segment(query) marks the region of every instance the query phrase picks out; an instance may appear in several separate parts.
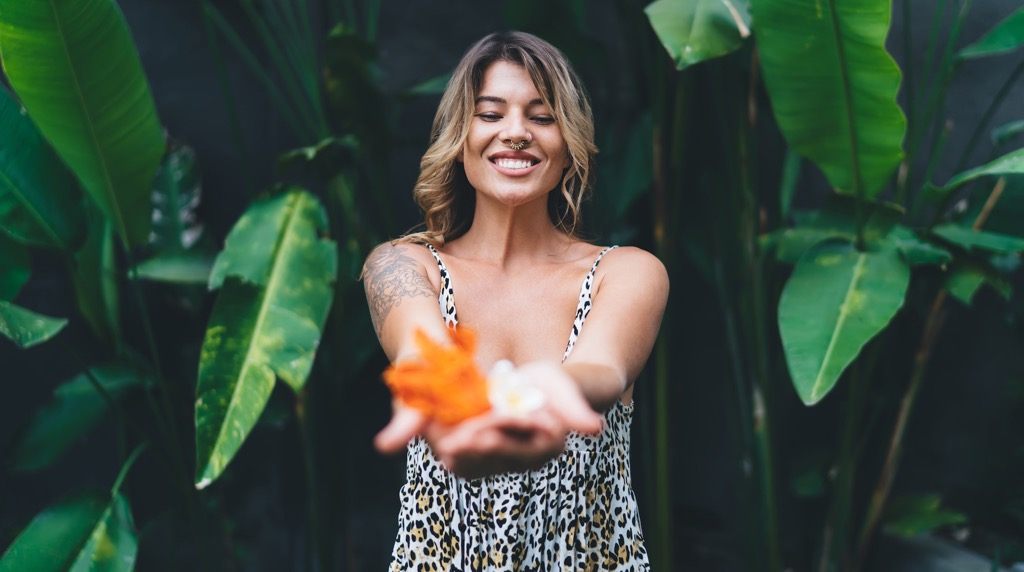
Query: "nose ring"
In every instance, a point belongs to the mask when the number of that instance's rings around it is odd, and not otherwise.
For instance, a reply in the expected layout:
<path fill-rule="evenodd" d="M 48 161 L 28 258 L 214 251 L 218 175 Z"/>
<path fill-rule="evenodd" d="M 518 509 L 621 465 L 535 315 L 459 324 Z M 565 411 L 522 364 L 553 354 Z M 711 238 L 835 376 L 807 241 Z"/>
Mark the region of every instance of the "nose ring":
<path fill-rule="evenodd" d="M 517 151 L 524 149 L 530 144 L 530 141 L 524 139 L 514 143 L 511 139 L 506 139 L 505 143 L 510 146 L 512 150 Z"/>

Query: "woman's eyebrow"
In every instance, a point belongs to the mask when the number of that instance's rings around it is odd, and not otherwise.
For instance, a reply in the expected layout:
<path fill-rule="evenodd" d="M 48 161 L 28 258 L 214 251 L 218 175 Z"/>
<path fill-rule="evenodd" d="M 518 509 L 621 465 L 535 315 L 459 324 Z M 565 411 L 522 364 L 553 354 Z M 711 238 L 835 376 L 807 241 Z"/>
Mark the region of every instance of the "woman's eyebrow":
<path fill-rule="evenodd" d="M 475 101 L 478 104 L 482 102 L 490 102 L 500 104 L 507 104 L 506 100 L 502 98 L 494 96 L 478 96 Z M 544 104 L 543 100 L 539 98 L 531 100 L 528 104 L 528 106 L 540 105 Z"/>

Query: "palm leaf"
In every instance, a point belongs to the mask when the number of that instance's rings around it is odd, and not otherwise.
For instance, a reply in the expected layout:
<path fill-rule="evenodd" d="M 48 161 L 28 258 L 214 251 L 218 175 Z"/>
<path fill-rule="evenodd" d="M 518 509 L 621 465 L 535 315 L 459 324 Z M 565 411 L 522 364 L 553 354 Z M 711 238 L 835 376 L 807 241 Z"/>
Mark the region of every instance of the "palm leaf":
<path fill-rule="evenodd" d="M 659 39 L 680 70 L 701 62 L 728 54 L 739 48 L 750 33 L 750 18 L 745 2 L 730 0 L 657 0 L 646 7 L 645 11 Z"/>
<path fill-rule="evenodd" d="M 126 245 L 144 245 L 149 233 L 149 193 L 151 181 L 163 153 L 164 141 L 152 96 L 124 17 L 113 0 L 40 0 L 28 2 L 5 2 L 0 27 L 0 52 L 8 79 L 41 132 L 80 180 L 84 187 L 111 220 Z"/>
<path fill-rule="evenodd" d="M 295 189 L 253 203 L 227 237 L 225 249 L 218 257 L 210 277 L 210 288 L 221 288 L 208 325 L 200 359 L 196 406 L 197 488 L 205 487 L 219 476 L 247 437 L 267 402 L 277 376 L 298 392 L 308 376 L 332 299 L 332 286 L 337 274 L 337 254 L 334 242 L 320 237 L 328 228 L 325 212 L 317 199 L 305 191 Z"/>
<path fill-rule="evenodd" d="M 834 188 L 860 197 L 876 196 L 902 157 L 902 143 L 906 129 L 906 120 L 896 101 L 901 75 L 898 67 L 884 47 L 889 28 L 891 5 L 890 0 L 797 0 L 782 2 L 774 0 L 752 0 L 755 30 L 764 77 L 776 119 L 788 143 L 796 152 L 812 161 L 823 171 Z"/>
<path fill-rule="evenodd" d="M 818 244 L 802 257 L 784 288 L 779 305 L 778 320 L 784 351 L 794 386 L 805 404 L 812 405 L 824 398 L 835 385 L 843 371 L 850 365 L 868 341 L 883 330 L 902 305 L 909 282 L 910 270 L 893 249 L 871 252 L 856 251 L 850 243 L 830 241 Z"/>
<path fill-rule="evenodd" d="M 85 222 L 79 203 L 81 196 L 74 177 L 53 151 L 21 107 L 6 89 L 0 88 L 0 229 L 18 241 L 32 245 L 71 250 L 76 248 L 85 237 Z"/>

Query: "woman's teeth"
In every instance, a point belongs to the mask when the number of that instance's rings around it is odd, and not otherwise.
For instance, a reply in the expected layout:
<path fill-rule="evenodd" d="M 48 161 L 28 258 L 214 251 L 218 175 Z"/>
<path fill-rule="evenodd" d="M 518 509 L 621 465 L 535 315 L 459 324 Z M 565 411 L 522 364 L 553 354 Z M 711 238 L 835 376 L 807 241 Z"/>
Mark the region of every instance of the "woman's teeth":
<path fill-rule="evenodd" d="M 530 161 L 499 158 L 495 160 L 496 165 L 503 168 L 512 169 L 524 169 L 530 167 L 533 163 Z"/>

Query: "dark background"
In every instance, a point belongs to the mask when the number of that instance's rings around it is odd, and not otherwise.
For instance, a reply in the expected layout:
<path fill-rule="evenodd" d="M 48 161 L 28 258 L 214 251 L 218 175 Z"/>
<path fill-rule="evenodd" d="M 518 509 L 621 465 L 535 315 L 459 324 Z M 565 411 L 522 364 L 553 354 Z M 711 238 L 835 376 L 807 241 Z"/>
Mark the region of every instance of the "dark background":
<path fill-rule="evenodd" d="M 138 47 L 167 133 L 196 149 L 203 176 L 202 220 L 218 245 L 254 194 L 274 181 L 276 156 L 297 144 L 272 108 L 260 86 L 227 50 L 229 76 L 237 102 L 244 144 L 241 148 L 230 129 L 224 98 L 196 3 L 179 0 L 120 0 Z M 1020 420 L 1024 371 L 1021 340 L 1003 334 L 1011 326 L 1009 314 L 991 291 L 980 294 L 975 313 L 954 304 L 913 418 L 897 489 L 944 493 L 954 504 L 998 502 L 985 496 L 988 485 L 998 481 L 1000 460 L 1024 449 Z M 738 548 L 739 505 L 733 444 L 723 419 L 731 401 L 720 325 L 711 285 L 684 271 L 673 281 L 671 301 L 684 344 L 676 349 L 672 439 L 677 551 L 698 570 L 728 569 Z M 235 472 L 245 474 L 244 488 L 226 488 L 224 510 L 233 514 L 244 569 L 291 570 L 302 549 L 303 498 L 291 473 L 263 462 L 301 463 L 287 434 L 260 426 L 233 463 Z M 506 28 L 505 2 L 460 1 L 383 2 L 378 39 L 380 79 L 387 92 L 395 93 L 452 69 L 467 46 L 489 32 Z M 349 546 L 337 548 L 356 569 L 381 570 L 393 538 L 403 460 L 379 458 L 370 448 L 370 435 L 387 420 L 387 396 L 380 384 L 348 390 L 345 402 L 329 404 L 340 416 L 353 415 L 352 433 L 320 437 L 336 443 L 338 454 L 354 467 L 348 493 Z M 30 476 L 0 472 L 0 546 L 5 546 L 31 516 L 76 485 L 108 486 L 116 466 L 114 454 L 94 445 L 112 437 L 109 427 L 85 438 L 82 447 L 51 470 Z M 4 391 L 0 407 L 0 446 L 7 446 L 56 385 L 81 370 L 67 344 L 52 343 L 22 352 L 0 341 L 0 377 Z M 388 174 L 389 200 L 403 229 L 419 222 L 410 195 L 438 97 L 407 99 L 393 119 L 395 138 Z M 958 157 L 972 126 L 1017 59 L 1006 57 L 964 64 L 949 92 L 952 132 L 949 157 Z M 50 315 L 72 315 L 74 295 L 55 261 L 35 257 L 33 278 L 19 302 Z M 174 348 L 175 340 L 201 339 L 205 323 L 184 321 L 175 308 L 164 305 L 156 323 L 172 369 L 195 369 L 195 347 Z M 581 70 L 590 90 L 607 102 L 628 91 L 625 50 L 611 43 L 605 70 Z M 975 2 L 962 35 L 961 46 L 974 40 L 1020 4 L 1017 0 L 983 0 Z M 914 5 L 916 45 L 909 59 L 895 40 L 889 43 L 901 66 L 921 67 L 933 0 L 916 0 Z M 610 1 L 588 2 L 587 23 L 593 35 L 614 43 L 617 16 Z M 826 406 L 797 412 L 805 432 L 830 423 L 837 409 Z M 991 124 L 1024 118 L 1024 97 L 1010 97 Z M 654 499 L 645 497 L 643 464 L 638 464 L 634 477 L 643 515 Z M 132 497 L 137 521 L 160 500 Z M 762 154 L 781 156 L 781 139 L 768 132 Z M 639 409 L 634 423 L 635 443 L 644 439 L 645 410 Z M 937 166 L 935 181 L 944 182 L 953 170 L 952 159 Z M 241 27 L 242 19 L 229 1 L 217 3 Z M 814 204 L 822 193 L 806 192 L 797 197 L 800 204 Z M 63 337 L 86 339 L 82 326 L 73 324 Z M 973 165 L 988 157 L 987 142 L 974 154 Z M 762 184 L 775 185 L 777 171 L 768 171 Z M 369 324 L 353 324 L 372 337 Z M 777 438 L 802 440 L 806 435 L 782 435 Z M 778 467 L 783 484 L 790 467 Z M 894 30 L 900 26 L 900 9 L 896 9 Z M 198 294 L 197 308 L 210 302 Z M 173 545 L 172 532 L 161 537 Z M 806 177 L 819 177 L 805 166 Z M 140 471 L 156 470 L 143 462 Z"/>

